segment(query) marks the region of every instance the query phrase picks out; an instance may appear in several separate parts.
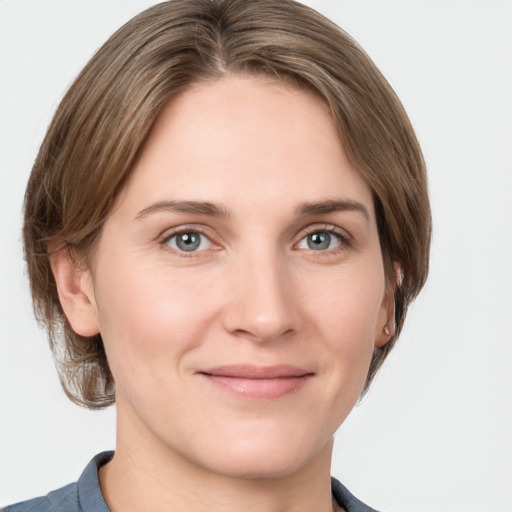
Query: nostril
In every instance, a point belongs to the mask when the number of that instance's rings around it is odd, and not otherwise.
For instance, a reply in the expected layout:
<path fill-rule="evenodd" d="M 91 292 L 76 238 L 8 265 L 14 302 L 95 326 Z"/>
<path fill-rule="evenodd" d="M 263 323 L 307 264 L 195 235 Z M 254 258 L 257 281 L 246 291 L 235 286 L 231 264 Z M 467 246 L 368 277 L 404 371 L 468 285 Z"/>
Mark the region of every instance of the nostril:
<path fill-rule="evenodd" d="M 290 327 L 282 329 L 279 327 L 270 327 L 267 325 L 257 325 L 250 328 L 230 330 L 232 334 L 239 337 L 244 337 L 252 340 L 256 342 L 269 342 L 287 338 L 292 335 L 295 331 L 294 329 Z"/>

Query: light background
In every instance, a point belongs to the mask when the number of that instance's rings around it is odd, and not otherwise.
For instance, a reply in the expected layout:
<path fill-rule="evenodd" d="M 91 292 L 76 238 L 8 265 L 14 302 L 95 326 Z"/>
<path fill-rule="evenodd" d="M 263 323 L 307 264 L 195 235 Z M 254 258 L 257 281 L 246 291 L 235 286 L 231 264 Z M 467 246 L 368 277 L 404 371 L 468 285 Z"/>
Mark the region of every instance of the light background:
<path fill-rule="evenodd" d="M 415 126 L 428 163 L 435 226 L 430 281 L 411 312 L 402 337 L 369 394 L 338 432 L 332 472 L 367 503 L 388 512 L 512 512 L 512 324 L 512 4 L 511 0 L 312 0 L 306 2 L 337 22 L 362 44 L 398 92 Z M 76 479 L 90 458 L 97 452 L 114 447 L 114 411 L 92 412 L 71 405 L 61 391 L 44 334 L 33 321 L 20 243 L 22 196 L 31 165 L 51 116 L 66 88 L 93 52 L 121 24 L 154 1 L 147 0 L 0 0 L 0 505 L 39 495 Z"/>

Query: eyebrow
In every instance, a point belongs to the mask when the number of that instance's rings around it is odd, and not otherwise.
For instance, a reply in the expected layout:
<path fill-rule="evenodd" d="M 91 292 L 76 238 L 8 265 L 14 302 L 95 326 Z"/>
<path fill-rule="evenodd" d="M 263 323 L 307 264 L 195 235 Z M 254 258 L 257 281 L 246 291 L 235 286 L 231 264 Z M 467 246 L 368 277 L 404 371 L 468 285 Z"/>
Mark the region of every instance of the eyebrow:
<path fill-rule="evenodd" d="M 345 211 L 354 211 L 359 212 L 364 216 L 367 221 L 370 221 L 370 215 L 368 209 L 361 203 L 356 201 L 348 200 L 332 199 L 334 200 L 329 200 L 317 202 L 307 202 L 303 203 L 296 208 L 296 214 L 300 216 L 319 215 Z"/>
<path fill-rule="evenodd" d="M 224 206 L 215 204 L 210 202 L 190 201 L 159 201 L 145 208 L 138 213 L 135 218 L 137 220 L 144 218 L 151 214 L 161 212 L 194 214 L 225 218 L 228 217 L 228 211 Z"/>
<path fill-rule="evenodd" d="M 137 220 L 142 219 L 151 214 L 161 212 L 194 214 L 224 218 L 229 217 L 229 212 L 225 206 L 209 202 L 193 201 L 159 201 L 145 208 L 138 213 L 135 218 Z M 299 205 L 294 212 L 300 217 L 327 214 L 344 211 L 355 211 L 360 212 L 368 222 L 370 218 L 368 210 L 362 203 L 350 200 L 345 200 L 336 199 L 314 202 L 306 202 Z"/>

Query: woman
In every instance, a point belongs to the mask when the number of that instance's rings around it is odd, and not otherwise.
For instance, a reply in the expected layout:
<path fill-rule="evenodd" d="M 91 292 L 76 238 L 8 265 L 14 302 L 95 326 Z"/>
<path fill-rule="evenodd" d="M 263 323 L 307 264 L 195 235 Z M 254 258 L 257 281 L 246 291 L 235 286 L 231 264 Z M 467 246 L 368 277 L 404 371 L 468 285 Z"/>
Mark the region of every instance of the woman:
<path fill-rule="evenodd" d="M 26 192 L 24 239 L 34 304 L 48 330 L 65 391 L 74 402 L 93 408 L 117 404 L 117 452 L 97 455 L 75 484 L 5 510 L 295 510 L 370 510 L 329 476 L 333 434 L 371 381 L 400 333 L 408 306 L 425 282 L 428 266 L 430 217 L 424 165 L 414 133 L 396 96 L 367 56 L 345 33 L 312 10 L 291 1 L 181 0 L 162 3 L 131 20 L 107 41 L 77 78 L 59 107 L 38 155 Z"/>

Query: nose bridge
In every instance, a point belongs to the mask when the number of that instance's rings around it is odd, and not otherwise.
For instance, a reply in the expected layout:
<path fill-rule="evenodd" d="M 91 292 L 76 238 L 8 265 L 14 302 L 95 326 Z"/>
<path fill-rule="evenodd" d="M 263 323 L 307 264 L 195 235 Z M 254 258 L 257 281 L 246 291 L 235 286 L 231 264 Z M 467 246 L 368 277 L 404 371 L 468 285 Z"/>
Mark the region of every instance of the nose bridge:
<path fill-rule="evenodd" d="M 261 248 L 257 250 L 248 251 L 239 256 L 231 277 L 231 288 L 229 305 L 226 314 L 226 327 L 232 332 L 242 333 L 260 341 L 272 340 L 282 335 L 294 330 L 295 317 L 289 269 L 286 264 L 285 257 L 274 247 Z"/>

